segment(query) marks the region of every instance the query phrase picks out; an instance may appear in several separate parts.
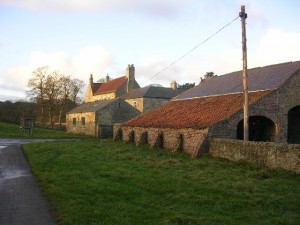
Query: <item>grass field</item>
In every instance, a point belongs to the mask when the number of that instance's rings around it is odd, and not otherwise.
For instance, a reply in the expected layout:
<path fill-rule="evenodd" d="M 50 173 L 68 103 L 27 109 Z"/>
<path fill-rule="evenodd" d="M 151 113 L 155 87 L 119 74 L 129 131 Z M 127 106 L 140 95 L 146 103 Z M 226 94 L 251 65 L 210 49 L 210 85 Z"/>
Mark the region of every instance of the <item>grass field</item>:
<path fill-rule="evenodd" d="M 56 138 L 60 139 L 67 138 L 73 138 L 77 137 L 78 139 L 78 135 L 67 134 L 66 132 L 48 129 L 39 128 L 35 127 L 33 132 L 33 136 L 24 135 L 20 133 L 20 130 L 18 125 L 1 122 L 0 123 L 0 138 L 37 138 L 41 139 L 48 138 Z"/>
<path fill-rule="evenodd" d="M 136 147 L 132 145 L 108 140 L 85 139 L 80 141 L 74 142 L 37 143 L 25 145 L 24 150 L 44 192 L 54 208 L 58 222 L 63 225 L 126 225 L 151 225 L 218 225 L 222 224 L 265 225 L 300 225 L 300 175 L 282 170 L 272 171 L 252 166 L 245 163 L 238 163 L 225 160 L 206 157 L 195 159 L 181 153 L 174 154 L 162 149 L 156 150 L 150 150 L 148 146 Z"/>

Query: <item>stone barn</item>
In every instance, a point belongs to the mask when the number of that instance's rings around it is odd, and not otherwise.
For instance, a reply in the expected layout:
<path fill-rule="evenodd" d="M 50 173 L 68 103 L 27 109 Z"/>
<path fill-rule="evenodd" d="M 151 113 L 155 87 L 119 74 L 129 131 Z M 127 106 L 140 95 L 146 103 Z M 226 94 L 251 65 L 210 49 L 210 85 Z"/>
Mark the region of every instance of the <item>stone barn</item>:
<path fill-rule="evenodd" d="M 121 127 L 115 126 L 114 135 L 122 133 L 122 139 L 127 142 L 132 141 L 136 143 L 148 143 L 152 146 L 159 146 L 176 151 L 183 151 L 195 156 L 201 155 L 207 151 L 207 140 L 210 138 L 243 139 L 243 102 L 242 71 L 239 71 L 220 76 L 214 77 L 201 83 L 197 86 L 172 99 L 169 103 L 122 124 Z M 300 61 L 296 61 L 256 68 L 248 69 L 249 111 L 249 135 L 250 141 L 257 141 L 283 143 L 300 143 Z M 116 132 L 121 129 L 123 132 Z"/>
<path fill-rule="evenodd" d="M 67 132 L 72 133 L 92 136 L 102 138 L 106 138 L 113 137 L 113 124 L 118 123 L 122 123 L 141 114 L 140 112 L 134 108 L 122 99 L 118 98 L 116 99 L 105 100 L 93 102 L 88 102 L 81 105 L 68 112 L 66 116 L 66 124 Z"/>

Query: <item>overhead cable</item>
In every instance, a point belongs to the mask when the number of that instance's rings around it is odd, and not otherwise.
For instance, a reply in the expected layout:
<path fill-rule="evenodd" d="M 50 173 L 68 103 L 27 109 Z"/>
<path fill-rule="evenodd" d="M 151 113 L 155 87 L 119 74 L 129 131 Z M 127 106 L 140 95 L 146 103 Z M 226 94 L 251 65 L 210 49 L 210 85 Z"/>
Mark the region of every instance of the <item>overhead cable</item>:
<path fill-rule="evenodd" d="M 195 50 L 206 42 L 221 31 L 227 27 L 231 24 L 240 17 L 238 15 L 237 17 L 232 20 L 232 21 L 228 23 L 217 31 L 200 43 L 186 53 L 182 56 L 176 60 L 171 63 L 163 69 L 157 73 L 153 76 L 149 78 L 149 80 L 152 79 L 168 69 L 179 61 L 181 60 Z"/>

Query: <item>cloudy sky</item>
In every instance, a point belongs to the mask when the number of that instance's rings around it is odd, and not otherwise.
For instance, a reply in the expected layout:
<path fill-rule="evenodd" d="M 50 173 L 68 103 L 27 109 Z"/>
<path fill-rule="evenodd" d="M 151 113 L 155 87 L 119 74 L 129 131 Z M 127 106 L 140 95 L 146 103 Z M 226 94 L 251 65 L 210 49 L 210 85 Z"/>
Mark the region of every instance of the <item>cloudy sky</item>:
<path fill-rule="evenodd" d="M 108 74 L 113 78 L 124 75 L 127 64 L 134 64 L 136 68 L 136 79 L 142 87 L 153 83 L 169 86 L 171 81 L 175 80 L 181 84 L 188 82 L 199 82 L 201 77 L 208 71 L 220 75 L 242 69 L 241 23 L 239 18 L 188 55 L 163 72 L 159 72 L 201 43 L 225 25 L 237 18 L 241 5 L 245 5 L 248 16 L 247 21 L 248 68 L 284 62 L 300 60 L 300 13 L 300 1 L 296 0 L 180 0 L 6 0 L 0 0 L 0 101 L 9 100 L 26 99 L 27 82 L 34 70 L 39 67 L 48 66 L 52 69 L 87 82 L 90 74 L 94 74 L 94 80 L 98 80 Z"/>

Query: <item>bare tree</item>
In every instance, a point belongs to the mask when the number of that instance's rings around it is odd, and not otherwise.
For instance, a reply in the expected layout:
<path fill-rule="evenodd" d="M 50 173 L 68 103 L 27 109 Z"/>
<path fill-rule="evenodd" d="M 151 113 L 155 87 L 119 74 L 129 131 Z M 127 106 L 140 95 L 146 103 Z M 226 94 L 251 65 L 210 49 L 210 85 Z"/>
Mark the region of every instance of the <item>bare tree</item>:
<path fill-rule="evenodd" d="M 49 121 L 48 119 L 49 124 L 54 125 L 54 119 L 53 121 L 56 109 L 57 111 L 60 95 L 60 90 L 61 92 L 60 85 L 61 74 L 60 74 L 56 71 L 47 76 L 45 84 L 45 89 L 44 87 L 45 92 L 46 104 L 49 115 Z"/>
<path fill-rule="evenodd" d="M 59 80 L 60 89 L 59 94 L 60 95 L 58 105 L 59 103 L 59 115 L 58 117 L 59 121 L 59 125 L 61 126 L 63 114 L 67 103 L 69 101 L 70 97 L 72 81 L 70 78 L 70 76 L 66 76 L 62 75 L 61 76 Z"/>
<path fill-rule="evenodd" d="M 27 95 L 31 101 L 37 103 L 37 104 L 40 109 L 41 115 L 41 120 L 44 121 L 45 117 L 45 85 L 46 79 L 48 75 L 48 66 L 43 66 L 45 67 L 40 67 L 36 69 L 36 70 L 32 72 L 32 76 L 28 81 L 28 82 L 27 86 L 32 89 L 28 91 L 27 94 Z"/>
<path fill-rule="evenodd" d="M 32 72 L 32 76 L 28 82 L 28 87 L 32 88 L 27 94 L 31 101 L 37 103 L 41 107 L 42 113 L 42 117 L 41 121 L 46 123 L 46 113 L 48 113 L 48 123 L 53 126 L 57 119 L 61 126 L 61 124 L 64 117 L 65 111 L 77 104 L 76 103 L 77 97 L 81 90 L 84 85 L 84 82 L 78 79 L 71 79 L 70 77 L 55 71 L 51 73 L 48 73 L 48 67 L 41 67 Z"/>
<path fill-rule="evenodd" d="M 70 85 L 70 96 L 71 102 L 72 100 L 75 104 L 78 96 L 78 95 L 81 91 L 84 86 L 84 82 L 81 80 L 74 78 L 76 79 L 72 79 Z"/>

